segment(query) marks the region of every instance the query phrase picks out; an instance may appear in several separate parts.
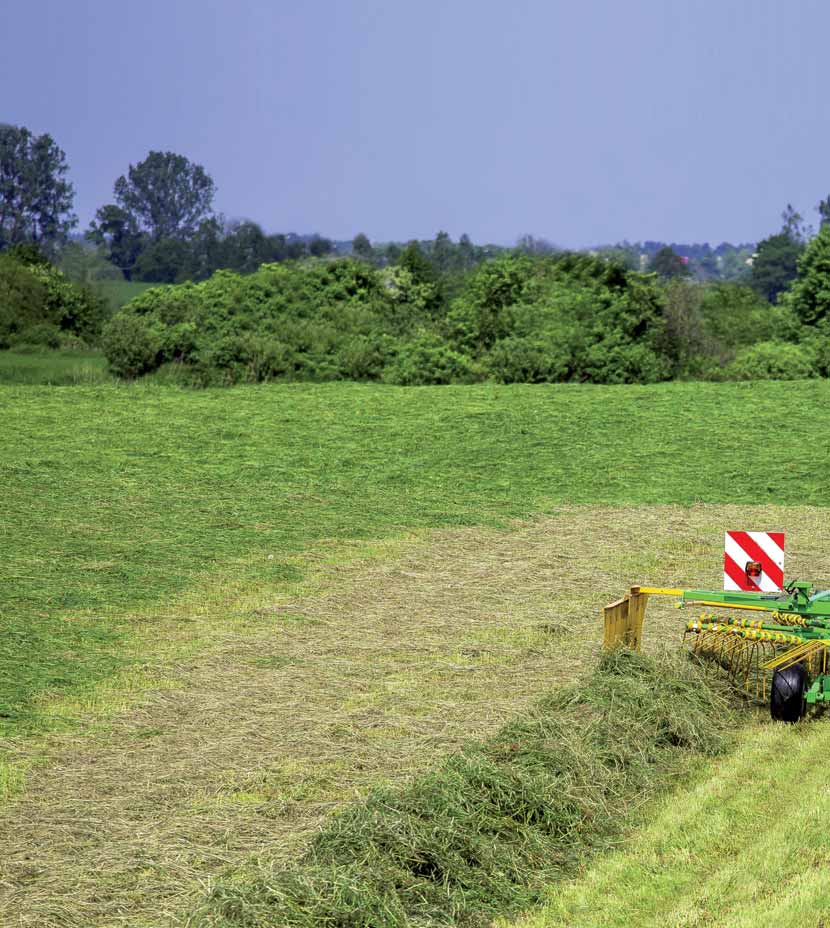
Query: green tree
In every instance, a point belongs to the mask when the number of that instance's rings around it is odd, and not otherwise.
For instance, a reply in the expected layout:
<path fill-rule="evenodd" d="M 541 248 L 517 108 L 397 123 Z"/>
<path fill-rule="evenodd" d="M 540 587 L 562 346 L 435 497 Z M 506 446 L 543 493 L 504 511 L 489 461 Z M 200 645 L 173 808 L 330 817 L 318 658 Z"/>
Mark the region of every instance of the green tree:
<path fill-rule="evenodd" d="M 352 242 L 352 252 L 355 257 L 365 261 L 372 261 L 374 257 L 374 252 L 370 241 L 364 233 L 359 233 L 354 238 Z"/>
<path fill-rule="evenodd" d="M 820 225 L 825 226 L 830 224 L 830 196 L 829 196 L 818 203 L 816 208 L 820 216 Z"/>
<path fill-rule="evenodd" d="M 193 163 L 183 156 L 172 152 L 151 151 L 145 159 L 134 166 L 130 165 L 126 176 L 119 177 L 114 184 L 114 198 L 139 230 L 146 231 L 152 240 L 169 239 L 185 240 L 193 235 L 201 222 L 210 215 L 216 185 L 202 166 Z"/>
<path fill-rule="evenodd" d="M 658 250 L 651 262 L 651 269 L 663 278 L 668 280 L 688 276 L 689 272 L 686 262 L 678 255 L 674 251 L 670 246 L 664 246 Z"/>
<path fill-rule="evenodd" d="M 435 266 L 440 273 L 446 273 L 451 269 L 455 262 L 455 249 L 449 234 L 444 231 L 438 231 L 432 247 L 432 260 Z"/>
<path fill-rule="evenodd" d="M 750 281 L 754 289 L 772 303 L 776 301 L 779 294 L 786 290 L 797 276 L 798 270 L 798 260 L 804 249 L 804 244 L 785 230 L 760 242 L 752 263 Z"/>
<path fill-rule="evenodd" d="M 333 248 L 332 241 L 326 238 L 318 236 L 315 236 L 309 243 L 309 251 L 312 256 L 317 257 L 321 257 L 332 252 Z"/>
<path fill-rule="evenodd" d="M 798 261 L 798 276 L 791 289 L 790 305 L 802 323 L 809 325 L 830 323 L 830 224 L 823 224 L 819 231 L 806 248 Z"/>
<path fill-rule="evenodd" d="M 108 204 L 98 209 L 86 235 L 87 239 L 105 250 L 109 261 L 119 269 L 127 280 L 131 280 L 136 261 L 147 243 L 147 237 L 140 231 L 136 219 L 123 208 L 114 204 Z"/>
<path fill-rule="evenodd" d="M 416 284 L 427 285 L 431 288 L 430 295 L 427 301 L 427 311 L 432 315 L 436 315 L 442 307 L 444 302 L 439 277 L 433 265 L 425 255 L 417 241 L 411 240 L 401 253 L 397 261 L 397 265 L 409 271 Z"/>
<path fill-rule="evenodd" d="M 458 246 L 459 264 L 463 270 L 472 268 L 476 261 L 475 247 L 472 242 L 468 234 L 464 233 L 459 238 Z"/>
<path fill-rule="evenodd" d="M 135 268 L 135 276 L 138 280 L 156 283 L 173 283 L 182 282 L 191 276 L 191 253 L 188 243 L 174 238 L 164 238 L 151 242 L 139 256 Z"/>
<path fill-rule="evenodd" d="M 47 251 L 52 251 L 65 240 L 70 230 L 78 223 L 72 211 L 74 193 L 72 185 L 66 178 L 68 170 L 64 153 L 47 133 L 36 137 L 27 128 L 0 124 L 0 249 L 20 243 L 30 242 Z"/>
<path fill-rule="evenodd" d="M 269 240 L 260 226 L 254 222 L 247 220 L 226 225 L 224 238 L 219 249 L 221 256 L 219 266 L 245 273 L 253 272 L 263 263 L 271 259 Z"/>
<path fill-rule="evenodd" d="M 780 293 L 786 290 L 797 276 L 798 259 L 804 249 L 808 231 L 802 217 L 789 202 L 781 214 L 782 224 L 780 232 L 760 242 L 752 261 L 750 282 L 754 289 L 772 303 L 776 301 Z"/>
<path fill-rule="evenodd" d="M 793 240 L 799 242 L 805 242 L 808 236 L 803 217 L 796 211 L 792 205 L 788 203 L 781 215 L 782 219 L 782 227 L 781 232 L 787 235 Z M 819 204 L 819 211 L 822 205 Z"/>

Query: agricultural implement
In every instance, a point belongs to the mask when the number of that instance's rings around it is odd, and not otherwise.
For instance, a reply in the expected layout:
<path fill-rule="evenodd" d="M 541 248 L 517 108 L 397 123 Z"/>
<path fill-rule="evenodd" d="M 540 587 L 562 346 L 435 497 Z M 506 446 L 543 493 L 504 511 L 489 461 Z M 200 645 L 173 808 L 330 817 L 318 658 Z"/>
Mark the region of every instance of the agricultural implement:
<path fill-rule="evenodd" d="M 686 623 L 683 638 L 692 652 L 715 663 L 727 673 L 735 685 L 756 699 L 768 700 L 772 718 L 794 723 L 810 708 L 830 701 L 830 591 L 813 590 L 811 583 L 790 582 L 779 592 L 686 590 L 634 586 L 624 598 L 606 607 L 603 611 L 606 649 L 622 645 L 639 650 L 646 605 L 650 596 L 659 595 L 676 596 L 679 608 L 694 608 L 698 615 Z M 750 579 L 759 566 L 750 560 L 745 569 Z"/>

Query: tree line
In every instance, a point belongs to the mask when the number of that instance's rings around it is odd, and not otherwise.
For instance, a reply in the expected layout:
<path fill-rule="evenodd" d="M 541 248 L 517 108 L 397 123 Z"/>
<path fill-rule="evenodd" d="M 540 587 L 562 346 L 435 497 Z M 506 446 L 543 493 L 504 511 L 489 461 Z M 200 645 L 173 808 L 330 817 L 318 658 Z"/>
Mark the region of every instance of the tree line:
<path fill-rule="evenodd" d="M 780 229 L 757 245 L 624 243 L 577 255 L 563 252 L 545 240 L 526 235 L 512 248 L 475 244 L 464 234 L 456 242 L 444 231 L 428 242 L 373 243 L 362 232 L 345 244 L 315 236 L 268 235 L 253 221 L 228 222 L 213 213 L 215 184 L 204 168 L 172 152 L 151 152 L 114 181 L 112 202 L 100 206 L 82 244 L 68 239 L 77 222 L 64 154 L 49 136 L 37 137 L 24 128 L 0 125 L 0 347 L 102 344 L 116 373 L 128 377 L 149 374 L 204 384 L 270 379 L 367 379 L 409 384 L 495 379 L 505 382 L 650 382 L 663 379 L 827 375 L 830 198 L 820 201 L 818 234 L 788 205 Z M 139 296 L 114 317 L 91 285 L 106 276 L 170 285 Z"/>
<path fill-rule="evenodd" d="M 114 181 L 112 201 L 101 206 L 81 238 L 89 267 L 99 267 L 102 258 L 127 280 L 164 283 L 204 280 L 220 268 L 249 273 L 265 263 L 347 253 L 380 266 L 396 263 L 405 246 L 401 242 L 371 243 L 363 232 L 350 241 L 337 243 L 320 235 L 270 234 L 252 220 L 229 220 L 213 211 L 216 184 L 205 168 L 176 153 L 152 151 Z M 34 244 L 46 257 L 60 256 L 77 225 L 65 154 L 49 135 L 35 136 L 26 128 L 0 124 L 0 250 L 19 244 Z M 601 246 L 593 250 L 634 269 L 670 273 L 672 260 L 697 279 L 748 280 L 752 245 L 670 244 L 648 241 Z M 466 234 L 454 244 L 446 232 L 439 232 L 433 240 L 419 242 L 421 249 L 441 273 L 465 270 L 504 251 L 515 250 L 532 255 L 547 255 L 560 250 L 545 239 L 524 234 L 512 250 L 498 245 L 475 246 Z M 75 232 L 75 263 L 80 245 Z"/>

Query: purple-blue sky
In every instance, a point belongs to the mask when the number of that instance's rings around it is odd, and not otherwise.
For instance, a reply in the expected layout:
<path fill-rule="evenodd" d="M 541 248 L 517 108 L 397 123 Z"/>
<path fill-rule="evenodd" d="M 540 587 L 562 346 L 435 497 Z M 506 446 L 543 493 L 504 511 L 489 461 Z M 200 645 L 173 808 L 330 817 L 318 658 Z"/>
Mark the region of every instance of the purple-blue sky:
<path fill-rule="evenodd" d="M 814 205 L 830 192 L 830 85 L 827 64 L 830 6 L 825 0 L 568 0 L 315 0 L 141 0 L 1 0 L 4 42 L 0 65 L 0 120 L 51 133 L 67 154 L 82 228 L 111 194 L 115 178 L 152 149 L 177 151 L 205 166 L 219 188 L 215 206 L 228 216 L 256 219 L 269 231 L 317 232 L 341 239 L 363 231 L 373 240 L 431 237 L 439 230 L 507 244 L 527 232 L 569 247 L 621 240 L 750 241 L 777 231 L 787 201 L 815 222 Z"/>

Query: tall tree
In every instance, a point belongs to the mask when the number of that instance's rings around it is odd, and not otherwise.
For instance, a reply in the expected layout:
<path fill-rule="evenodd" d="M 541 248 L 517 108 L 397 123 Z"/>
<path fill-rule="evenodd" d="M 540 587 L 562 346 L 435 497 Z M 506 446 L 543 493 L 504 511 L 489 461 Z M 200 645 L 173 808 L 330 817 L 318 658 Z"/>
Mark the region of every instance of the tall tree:
<path fill-rule="evenodd" d="M 444 296 L 441 285 L 441 281 L 433 265 L 425 255 L 417 241 L 411 240 L 403 250 L 397 260 L 397 265 L 405 268 L 410 272 L 415 283 L 427 285 L 429 295 L 426 300 L 426 309 L 430 314 L 435 315 L 441 310 L 444 302 Z"/>
<path fill-rule="evenodd" d="M 468 234 L 464 233 L 460 236 L 458 244 L 459 264 L 464 269 L 471 268 L 475 262 L 475 248 Z"/>
<path fill-rule="evenodd" d="M 751 267 L 751 286 L 773 304 L 777 299 L 779 294 L 785 291 L 796 278 L 798 271 L 798 260 L 804 249 L 804 244 L 782 232 L 767 238 L 759 243 Z"/>
<path fill-rule="evenodd" d="M 308 244 L 310 254 L 315 257 L 321 257 L 332 252 L 333 250 L 333 244 L 331 240 L 320 236 L 315 236 Z"/>
<path fill-rule="evenodd" d="M 787 204 L 781 215 L 782 225 L 780 232 L 765 239 L 759 243 L 752 262 L 751 273 L 751 284 L 756 291 L 767 298 L 771 303 L 776 301 L 779 294 L 786 290 L 795 279 L 798 273 L 798 260 L 804 250 L 807 233 L 802 216 L 795 211 L 791 204 Z"/>
<path fill-rule="evenodd" d="M 664 246 L 658 250 L 651 262 L 651 269 L 656 272 L 665 279 L 671 279 L 689 276 L 689 271 L 687 263 L 682 257 L 676 254 L 671 246 Z"/>
<path fill-rule="evenodd" d="M 781 233 L 786 235 L 794 241 L 799 242 L 804 242 L 808 236 L 803 217 L 796 211 L 792 205 L 788 203 L 781 215 L 782 221 L 782 226 Z M 819 204 L 819 211 L 821 208 L 821 204 Z"/>
<path fill-rule="evenodd" d="M 147 238 L 140 230 L 136 219 L 121 207 L 114 204 L 108 204 L 98 209 L 86 235 L 87 239 L 108 251 L 107 257 L 116 267 L 120 269 L 127 280 L 131 279 L 137 259 L 146 246 Z"/>
<path fill-rule="evenodd" d="M 374 253 L 370 240 L 364 233 L 358 233 L 354 238 L 352 242 L 352 251 L 354 256 L 365 261 L 373 261 Z"/>
<path fill-rule="evenodd" d="M 830 225 L 830 194 L 827 198 L 823 199 L 817 204 L 816 208 L 820 216 L 820 223 L 821 227 Z"/>
<path fill-rule="evenodd" d="M 455 249 L 451 239 L 448 233 L 440 230 L 437 234 L 432 247 L 432 260 L 437 269 L 441 273 L 445 273 L 450 270 L 455 258 Z"/>
<path fill-rule="evenodd" d="M 192 236 L 201 222 L 210 215 L 216 185 L 202 166 L 193 163 L 183 156 L 172 152 L 151 151 L 145 159 L 134 166 L 130 165 L 127 175 L 117 178 L 114 187 L 114 197 L 119 206 L 129 215 L 139 229 L 146 231 L 153 240 L 166 238 L 184 240 Z"/>
<path fill-rule="evenodd" d="M 812 325 L 830 320 L 830 224 L 823 224 L 818 233 L 806 247 L 798 262 L 798 277 L 791 288 L 791 305 L 802 323 Z"/>
<path fill-rule="evenodd" d="M 0 249 L 13 245 L 30 242 L 49 252 L 65 241 L 70 230 L 78 223 L 72 211 L 74 192 L 72 185 L 66 178 L 68 170 L 64 153 L 48 134 L 35 136 L 26 128 L 4 124 L 0 126 Z"/>

